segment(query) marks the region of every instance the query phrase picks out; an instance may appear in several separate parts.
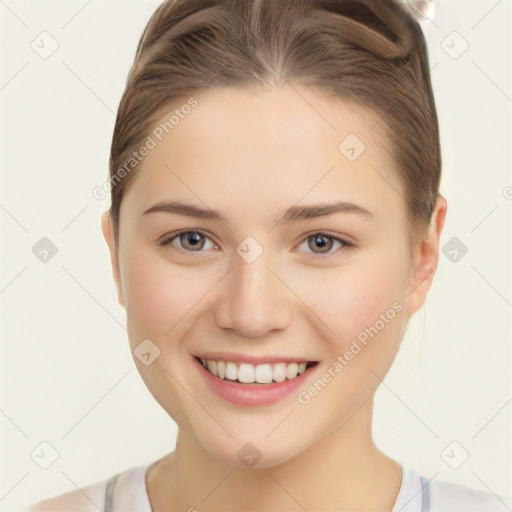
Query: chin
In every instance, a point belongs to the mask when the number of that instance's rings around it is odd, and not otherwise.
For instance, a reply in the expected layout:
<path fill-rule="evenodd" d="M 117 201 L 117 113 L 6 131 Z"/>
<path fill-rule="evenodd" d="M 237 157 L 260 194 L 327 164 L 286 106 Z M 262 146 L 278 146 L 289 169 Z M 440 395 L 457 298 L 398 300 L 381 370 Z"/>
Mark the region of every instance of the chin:
<path fill-rule="evenodd" d="M 242 441 L 237 439 L 221 445 L 217 443 L 213 445 L 203 444 L 203 447 L 216 459 L 222 463 L 236 468 L 257 469 L 261 469 L 273 467 L 287 462 L 301 451 L 294 442 L 294 446 L 287 446 L 280 442 L 278 447 L 273 444 L 275 443 L 265 442 Z"/>

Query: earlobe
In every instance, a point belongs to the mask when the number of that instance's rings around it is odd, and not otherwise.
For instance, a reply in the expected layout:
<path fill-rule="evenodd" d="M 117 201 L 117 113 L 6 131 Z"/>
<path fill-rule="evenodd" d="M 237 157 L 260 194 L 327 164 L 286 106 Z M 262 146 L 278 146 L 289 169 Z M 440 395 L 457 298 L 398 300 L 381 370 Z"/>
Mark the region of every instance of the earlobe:
<path fill-rule="evenodd" d="M 101 222 L 101 226 L 102 232 L 110 253 L 112 272 L 118 295 L 118 303 L 124 307 L 124 302 L 120 277 L 119 261 L 118 252 L 116 248 L 114 235 L 112 218 L 109 211 L 105 210 L 102 215 Z"/>
<path fill-rule="evenodd" d="M 447 208 L 447 203 L 445 198 L 440 194 L 436 201 L 430 224 L 427 229 L 424 237 L 415 244 L 412 250 L 412 269 L 410 286 L 407 298 L 407 311 L 409 317 L 423 306 L 428 292 L 432 284 L 439 259 L 439 246 L 440 238 L 444 225 Z"/>

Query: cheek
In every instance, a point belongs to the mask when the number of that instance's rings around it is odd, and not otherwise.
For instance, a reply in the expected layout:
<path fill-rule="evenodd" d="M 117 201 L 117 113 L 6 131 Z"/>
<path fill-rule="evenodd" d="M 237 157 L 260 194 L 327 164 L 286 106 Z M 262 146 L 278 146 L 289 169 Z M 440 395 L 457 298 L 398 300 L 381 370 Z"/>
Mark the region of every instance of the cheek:
<path fill-rule="evenodd" d="M 369 323 L 373 323 L 383 314 L 397 302 L 403 303 L 404 294 L 407 289 L 405 279 L 405 268 L 399 264 L 388 262 L 381 259 L 380 263 L 362 269 L 349 280 L 348 293 L 342 300 L 345 308 L 349 311 L 353 320 L 350 325 L 354 328 L 363 328 Z"/>
<path fill-rule="evenodd" d="M 329 269 L 322 273 L 317 273 L 314 280 L 305 276 L 297 282 L 305 303 L 310 305 L 317 318 L 315 324 L 327 326 L 321 329 L 330 343 L 331 349 L 342 354 L 358 335 L 377 322 L 377 327 L 381 327 L 381 315 L 385 316 L 384 321 L 392 317 L 393 322 L 388 322 L 380 335 L 381 339 L 385 337 L 395 340 L 405 320 L 398 315 L 405 307 L 405 295 L 407 291 L 407 256 L 369 254 L 345 266 Z"/>
<path fill-rule="evenodd" d="M 180 342 L 186 335 L 185 331 L 191 326 L 187 322 L 187 314 L 193 314 L 191 310 L 208 290 L 208 279 L 205 278 L 205 286 L 200 286 L 201 278 L 191 282 L 192 273 L 197 276 L 197 268 L 189 267 L 180 267 L 172 264 L 163 257 L 142 249 L 123 252 L 123 262 L 121 268 L 130 345 L 132 352 L 136 350 L 142 340 L 148 338 L 156 344 L 160 351 L 159 356 L 147 367 L 134 356 L 134 361 L 143 380 L 154 398 L 180 426 L 187 424 L 187 416 L 183 411 L 187 410 L 188 396 L 183 394 L 182 389 L 170 375 L 169 370 L 179 382 L 184 382 L 186 378 L 174 362 L 182 353 L 183 346 Z"/>
<path fill-rule="evenodd" d="M 134 330 L 148 337 L 152 335 L 160 339 L 171 329 L 178 325 L 181 320 L 206 291 L 207 287 L 199 285 L 202 281 L 196 267 L 181 267 L 172 264 L 160 255 L 149 254 L 141 249 L 132 251 L 127 254 L 121 269 L 128 323 L 130 330 Z"/>
<path fill-rule="evenodd" d="M 301 390 L 298 396 L 299 404 L 312 405 L 303 421 L 307 422 L 314 417 L 324 417 L 327 425 L 322 432 L 339 427 L 367 400 L 372 396 L 391 366 L 397 354 L 403 334 L 406 321 L 405 296 L 407 292 L 406 279 L 407 258 L 402 259 L 397 255 L 387 258 L 381 254 L 378 258 L 372 257 L 336 270 L 330 270 L 331 276 L 326 275 L 320 283 L 314 285 L 315 291 L 308 298 L 323 322 L 316 321 L 315 325 L 320 326 L 326 349 L 322 371 L 309 388 Z M 329 332 L 321 327 L 321 323 L 329 326 Z"/>

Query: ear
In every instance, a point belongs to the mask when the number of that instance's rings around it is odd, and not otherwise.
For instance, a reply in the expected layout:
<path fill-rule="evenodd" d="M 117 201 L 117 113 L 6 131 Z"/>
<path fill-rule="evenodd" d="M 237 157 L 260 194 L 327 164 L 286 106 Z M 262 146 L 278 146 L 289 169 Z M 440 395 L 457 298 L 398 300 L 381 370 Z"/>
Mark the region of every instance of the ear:
<path fill-rule="evenodd" d="M 444 225 L 447 208 L 447 204 L 446 200 L 443 196 L 439 195 L 436 201 L 433 213 L 432 212 L 431 221 L 424 235 L 417 240 L 414 244 L 411 251 L 412 261 L 411 277 L 410 286 L 407 298 L 407 314 L 410 316 L 423 306 L 428 292 L 431 286 L 438 263 L 439 259 L 439 246 L 440 236 Z"/>
<path fill-rule="evenodd" d="M 124 302 L 121 283 L 119 265 L 119 259 L 117 250 L 115 246 L 115 243 L 112 218 L 108 210 L 103 212 L 101 220 L 101 228 L 106 242 L 109 249 L 113 276 L 118 294 L 118 303 L 124 307 Z"/>

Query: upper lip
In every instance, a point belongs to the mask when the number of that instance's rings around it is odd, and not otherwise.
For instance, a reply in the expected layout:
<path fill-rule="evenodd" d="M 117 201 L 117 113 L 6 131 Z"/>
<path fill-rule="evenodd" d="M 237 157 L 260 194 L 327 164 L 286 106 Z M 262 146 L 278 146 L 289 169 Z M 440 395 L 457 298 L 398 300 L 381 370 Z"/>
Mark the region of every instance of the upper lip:
<path fill-rule="evenodd" d="M 264 356 L 257 356 L 235 353 L 204 352 L 206 353 L 196 354 L 193 356 L 200 359 L 209 360 L 242 363 L 258 364 L 271 363 L 277 363 L 282 362 L 287 363 L 316 362 L 318 361 L 308 358 L 294 357 L 274 355 Z"/>

